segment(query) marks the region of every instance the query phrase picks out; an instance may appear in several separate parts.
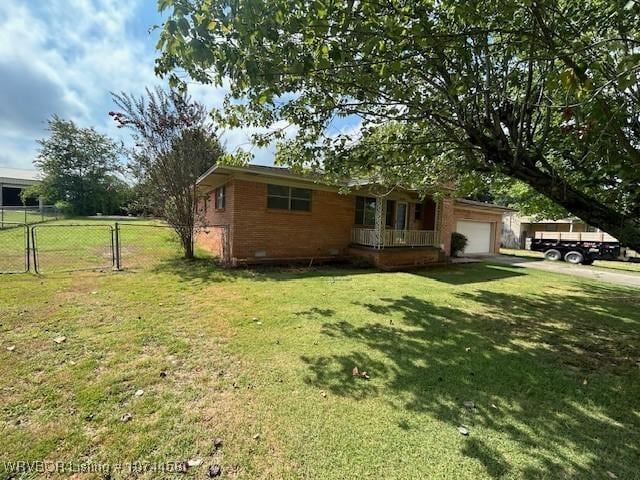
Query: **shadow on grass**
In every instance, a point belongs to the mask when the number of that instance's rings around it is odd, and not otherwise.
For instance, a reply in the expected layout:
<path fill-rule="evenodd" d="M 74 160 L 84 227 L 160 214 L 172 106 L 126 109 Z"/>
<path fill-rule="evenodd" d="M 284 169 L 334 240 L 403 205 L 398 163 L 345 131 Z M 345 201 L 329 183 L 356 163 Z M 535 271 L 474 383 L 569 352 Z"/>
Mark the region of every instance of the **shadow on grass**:
<path fill-rule="evenodd" d="M 222 266 L 217 258 L 213 257 L 191 259 L 175 258 L 160 260 L 151 258 L 147 261 L 142 260 L 138 262 L 142 268 L 131 268 L 132 271 L 148 270 L 154 273 L 167 273 L 177 276 L 181 280 L 189 282 L 212 283 L 227 281 L 235 281 L 239 279 L 249 279 L 257 281 L 286 281 L 317 277 L 336 278 L 360 274 L 380 273 L 376 270 L 371 268 L 364 269 L 339 264 L 314 267 L 288 266 L 259 266 L 232 268 L 226 268 Z"/>
<path fill-rule="evenodd" d="M 640 421 L 637 415 L 640 359 L 640 317 L 637 313 L 637 299 L 633 293 L 622 289 L 592 286 L 588 290 L 550 291 L 525 296 L 484 290 L 458 293 L 462 305 L 474 305 L 473 311 L 460 307 L 435 305 L 423 299 L 407 295 L 397 298 L 381 298 L 379 302 L 360 304 L 364 310 L 390 321 L 354 325 L 348 322 L 324 323 L 322 334 L 356 345 L 350 352 L 302 358 L 309 368 L 308 383 L 339 396 L 360 399 L 381 395 L 398 410 L 427 413 L 450 425 L 452 429 L 461 424 L 469 425 L 471 432 L 462 454 L 481 462 L 489 476 L 497 478 L 509 473 L 526 478 L 606 478 L 609 470 L 621 478 L 634 478 L 640 456 Z M 518 457 L 528 457 L 529 466 L 515 471 L 494 439 L 504 436 L 518 445 Z M 373 378 L 370 382 L 354 381 L 350 374 L 354 366 L 367 370 Z M 493 275 L 496 270 L 488 266 L 473 268 L 472 276 Z M 444 271 L 421 275 L 439 280 L 449 274 Z M 490 440 L 473 431 L 478 428 L 491 433 Z M 475 408 L 464 407 L 464 401 L 475 401 Z"/>
<path fill-rule="evenodd" d="M 191 260 L 179 258 L 168 259 L 160 262 L 152 259 L 147 262 L 152 266 L 151 271 L 158 273 L 170 273 L 177 276 L 182 280 L 190 282 L 197 281 L 204 283 L 212 282 L 231 281 L 239 279 L 250 279 L 258 281 L 288 281 L 319 277 L 324 277 L 330 280 L 350 276 L 376 273 L 383 274 L 387 273 L 372 267 L 360 267 L 342 264 L 327 264 L 319 266 L 309 267 L 297 265 L 267 265 L 233 268 L 224 268 L 219 262 L 217 258 L 210 257 Z M 477 264 L 443 266 L 439 265 L 407 270 L 410 274 L 454 285 L 459 285 L 488 282 L 527 275 L 525 270 L 517 266 L 495 265 L 476 263 Z M 139 262 L 144 266 L 144 261 Z"/>
<path fill-rule="evenodd" d="M 451 266 L 446 268 L 435 268 L 428 270 L 419 270 L 412 273 L 419 276 L 446 283 L 456 285 L 460 285 L 476 283 L 488 282 L 526 275 L 526 272 L 519 270 L 519 267 L 514 267 L 486 264 L 463 264 Z M 473 265 L 480 268 L 472 268 Z"/>

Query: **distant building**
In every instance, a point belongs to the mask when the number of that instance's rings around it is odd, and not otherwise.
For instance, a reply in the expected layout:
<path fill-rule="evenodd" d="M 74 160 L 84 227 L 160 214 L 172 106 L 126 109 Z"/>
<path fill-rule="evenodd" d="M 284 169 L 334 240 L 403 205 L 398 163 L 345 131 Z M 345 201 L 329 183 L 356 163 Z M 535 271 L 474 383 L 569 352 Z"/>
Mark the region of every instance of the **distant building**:
<path fill-rule="evenodd" d="M 23 206 L 20 196 L 21 191 L 26 188 L 39 182 L 41 173 L 36 170 L 17 169 L 13 168 L 0 167 L 0 207 L 5 206 Z M 27 202 L 37 206 L 38 200 L 34 199 Z"/>
<path fill-rule="evenodd" d="M 598 232 L 600 230 L 587 224 L 577 217 L 572 217 L 554 220 L 544 219 L 539 219 L 529 216 L 523 216 L 515 212 L 506 212 L 503 214 L 502 231 L 502 246 L 509 248 L 527 248 L 527 239 L 533 238 L 536 232 Z"/>

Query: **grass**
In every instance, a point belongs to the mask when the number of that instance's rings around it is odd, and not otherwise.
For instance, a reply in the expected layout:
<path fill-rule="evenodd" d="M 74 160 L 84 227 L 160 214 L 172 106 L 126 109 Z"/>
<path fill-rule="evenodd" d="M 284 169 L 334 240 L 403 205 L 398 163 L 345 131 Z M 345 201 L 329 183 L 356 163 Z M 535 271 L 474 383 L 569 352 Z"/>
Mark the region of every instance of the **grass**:
<path fill-rule="evenodd" d="M 31 234 L 22 226 L 0 229 L 0 272 L 17 272 L 24 271 L 26 262 L 31 262 L 33 271 L 34 256 L 32 252 L 29 259 L 25 259 L 27 235 L 31 244 L 35 242 L 37 254 L 35 259 L 38 273 L 53 273 L 65 271 L 90 270 L 111 270 L 114 266 L 115 237 L 112 232 L 117 222 L 101 219 L 76 218 L 78 219 L 60 220 L 31 226 Z M 174 231 L 162 222 L 148 220 L 128 220 L 118 222 L 121 259 L 121 266 L 128 268 L 140 268 L 161 260 L 169 260 L 179 258 L 180 243 Z"/>
<path fill-rule="evenodd" d="M 618 270 L 629 272 L 640 272 L 640 262 L 634 261 L 627 262 L 617 261 L 612 261 L 596 260 L 593 264 L 593 266 L 601 269 Z M 522 257 L 544 259 L 544 253 L 534 251 L 502 248 L 500 250 L 500 254 Z M 632 259 L 636 261 L 636 258 Z"/>
<path fill-rule="evenodd" d="M 33 210 L 26 210 L 26 214 L 24 210 L 12 210 L 0 207 L 0 223 L 2 222 L 28 224 L 33 224 L 47 221 L 56 220 L 56 215 L 49 212 L 42 214 L 37 211 L 37 207 Z"/>
<path fill-rule="evenodd" d="M 167 462 L 201 458 L 204 463 L 179 478 L 204 478 L 207 466 L 217 462 L 230 478 L 399 478 L 607 478 L 610 472 L 621 478 L 636 478 L 640 447 L 640 317 L 637 311 L 637 291 L 572 277 L 502 265 L 470 264 L 400 274 L 348 268 L 221 270 L 209 261 L 184 262 L 165 258 L 136 271 L 55 273 L 40 277 L 29 275 L 0 276 L 0 389 L 2 393 L 0 450 L 3 460 L 42 460 L 87 463 Z M 351 376 L 354 365 L 370 374 L 369 381 Z M 215 437 L 223 438 L 224 446 L 216 452 L 211 445 Z M 457 432 L 461 424 L 469 429 L 468 437 Z M 159 478 L 152 471 L 135 478 Z M 125 412 L 133 416 L 127 423 L 120 420 Z"/>

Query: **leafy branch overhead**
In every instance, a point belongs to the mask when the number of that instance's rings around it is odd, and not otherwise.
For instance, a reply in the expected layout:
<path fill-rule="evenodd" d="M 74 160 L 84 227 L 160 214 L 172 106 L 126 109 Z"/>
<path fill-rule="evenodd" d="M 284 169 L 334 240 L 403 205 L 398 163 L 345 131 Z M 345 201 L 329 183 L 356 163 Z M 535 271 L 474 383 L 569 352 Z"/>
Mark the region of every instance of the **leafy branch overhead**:
<path fill-rule="evenodd" d="M 637 1 L 571 0 L 406 1 L 301 0 L 162 0 L 159 6 L 169 14 L 160 35 L 156 70 L 177 86 L 186 78 L 219 85 L 230 80 L 231 90 L 226 117 L 229 124 L 268 125 L 283 119 L 300 127 L 298 135 L 281 150 L 281 158 L 291 163 L 322 164 L 333 172 L 376 170 L 394 180 L 408 175 L 416 185 L 430 186 L 437 175 L 471 171 L 517 178 L 572 213 L 614 235 L 631 247 L 640 248 L 640 36 L 640 5 Z M 362 119 L 362 130 L 356 138 L 326 134 L 326 128 L 336 117 L 354 115 Z"/>

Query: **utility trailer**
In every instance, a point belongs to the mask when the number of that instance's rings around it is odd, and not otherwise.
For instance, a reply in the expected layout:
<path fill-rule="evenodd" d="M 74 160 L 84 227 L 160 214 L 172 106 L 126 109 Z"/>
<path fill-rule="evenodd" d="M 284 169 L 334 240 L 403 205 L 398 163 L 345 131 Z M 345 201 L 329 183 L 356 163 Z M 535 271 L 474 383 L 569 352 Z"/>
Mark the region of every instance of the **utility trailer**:
<path fill-rule="evenodd" d="M 590 265 L 595 260 L 611 260 L 630 261 L 625 248 L 620 246 L 619 242 L 615 237 L 603 232 L 536 232 L 534 237 L 531 241 L 531 250 L 543 252 L 546 260 L 557 261 L 563 260 L 569 263 Z"/>

